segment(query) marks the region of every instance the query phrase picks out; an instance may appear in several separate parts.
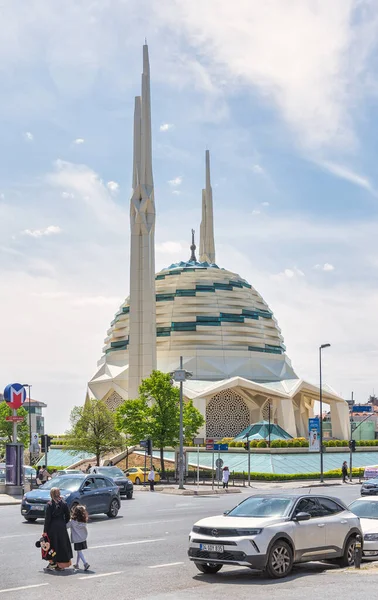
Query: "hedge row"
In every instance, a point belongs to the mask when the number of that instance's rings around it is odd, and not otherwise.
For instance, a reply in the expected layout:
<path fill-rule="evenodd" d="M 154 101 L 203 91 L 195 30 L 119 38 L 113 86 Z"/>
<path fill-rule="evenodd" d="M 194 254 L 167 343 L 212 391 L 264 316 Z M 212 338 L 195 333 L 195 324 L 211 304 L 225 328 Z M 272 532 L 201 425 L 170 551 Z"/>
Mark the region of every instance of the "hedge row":
<path fill-rule="evenodd" d="M 320 478 L 320 472 L 310 473 L 280 474 L 268 473 L 251 472 L 250 477 L 251 480 L 266 481 L 284 481 L 307 480 L 315 480 Z M 247 480 L 248 476 L 248 472 L 237 472 L 231 471 L 230 481 Z M 324 478 L 329 479 L 335 479 L 342 478 L 341 468 L 324 473 Z M 205 479 L 210 480 L 212 477 L 212 472 L 209 470 L 200 470 L 200 479 Z M 354 468 L 352 472 L 353 477 L 359 477 L 363 475 L 364 469 Z M 197 476 L 197 470 L 189 470 L 187 480 L 191 479 L 196 480 Z M 168 469 L 166 471 L 166 476 L 174 478 L 176 474 L 174 470 Z"/>

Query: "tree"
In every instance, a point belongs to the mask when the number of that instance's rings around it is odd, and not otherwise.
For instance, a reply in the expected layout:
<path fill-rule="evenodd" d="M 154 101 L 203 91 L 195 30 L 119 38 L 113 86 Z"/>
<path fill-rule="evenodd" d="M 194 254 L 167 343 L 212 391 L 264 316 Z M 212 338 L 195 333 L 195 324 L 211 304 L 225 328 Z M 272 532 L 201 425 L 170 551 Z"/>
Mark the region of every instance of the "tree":
<path fill-rule="evenodd" d="M 115 415 L 102 400 L 90 399 L 82 406 L 74 407 L 70 414 L 71 429 L 67 432 L 69 445 L 73 449 L 85 451 L 89 453 L 93 453 L 96 457 L 96 464 L 99 465 L 102 454 L 113 450 L 122 446 L 122 439 L 119 432 L 115 426 Z"/>
<path fill-rule="evenodd" d="M 179 418 L 180 414 L 179 399 L 179 390 L 171 384 L 170 375 L 157 371 L 153 371 L 150 377 L 142 381 L 139 390 L 139 398 L 135 400 L 128 400 L 118 407 L 116 414 L 116 425 L 119 430 L 129 435 L 131 443 L 138 444 L 142 439 L 150 437 L 155 445 L 160 449 L 161 473 L 165 474 L 164 453 L 164 448 L 168 446 L 176 446 L 179 441 Z M 184 406 L 183 418 L 184 424 L 184 437 L 187 442 L 197 434 L 199 428 L 203 425 L 204 421 L 202 414 L 194 407 L 192 401 L 188 401 Z"/>
<path fill-rule="evenodd" d="M 4 447 L 6 443 L 11 443 L 13 440 L 13 423 L 5 420 L 7 416 L 11 416 L 13 412 L 6 402 L 2 401 L 0 404 L 0 437 L 1 441 L 0 444 Z M 25 417 L 23 421 L 17 424 L 17 442 L 24 444 L 25 448 L 29 446 L 29 437 L 28 414 L 24 407 L 22 407 L 17 410 L 17 416 Z"/>

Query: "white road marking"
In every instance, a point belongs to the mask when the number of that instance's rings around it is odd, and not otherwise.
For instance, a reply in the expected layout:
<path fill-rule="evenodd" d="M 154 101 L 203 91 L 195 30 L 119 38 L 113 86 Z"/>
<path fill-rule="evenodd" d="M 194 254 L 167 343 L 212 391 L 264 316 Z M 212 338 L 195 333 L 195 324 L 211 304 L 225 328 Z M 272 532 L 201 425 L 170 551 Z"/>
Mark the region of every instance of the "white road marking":
<path fill-rule="evenodd" d="M 162 520 L 152 521 L 148 522 L 148 521 L 132 523 L 126 524 L 122 526 L 126 527 L 135 526 L 148 525 L 157 524 L 161 523 L 167 525 L 174 522 L 180 522 L 183 520 L 181 519 L 172 519 L 168 520 Z"/>
<path fill-rule="evenodd" d="M 180 565 L 185 564 L 182 562 L 175 562 L 173 563 L 169 563 L 157 565 L 150 566 L 147 568 L 153 569 L 167 567 Z"/>
<path fill-rule="evenodd" d="M 140 544 L 153 543 L 166 540 L 164 539 L 166 538 L 160 538 L 156 539 L 152 539 L 140 540 L 128 542 L 119 543 L 102 545 L 94 546 L 91 545 L 90 549 L 97 549 L 113 547 L 125 546 L 129 545 Z"/>
<path fill-rule="evenodd" d="M 13 588 L 4 589 L 0 590 L 0 593 L 9 593 L 9 592 L 25 590 L 34 588 L 38 588 L 43 586 L 47 586 L 50 584 L 48 583 L 40 583 L 42 584 L 37 584 L 24 586 Z"/>
<path fill-rule="evenodd" d="M 97 578 L 111 576 L 112 576 L 124 573 L 122 572 L 124 571 L 117 571 L 119 572 L 114 572 L 98 574 L 92 575 L 82 576 L 77 579 L 84 580 L 88 579 Z"/>
<path fill-rule="evenodd" d="M 38 534 L 34 533 L 30 533 L 28 534 L 15 534 L 11 535 L 3 536 L 0 537 L 0 541 L 2 539 L 7 539 L 20 537 L 24 538 L 25 537 L 32 536 L 37 537 Z"/>

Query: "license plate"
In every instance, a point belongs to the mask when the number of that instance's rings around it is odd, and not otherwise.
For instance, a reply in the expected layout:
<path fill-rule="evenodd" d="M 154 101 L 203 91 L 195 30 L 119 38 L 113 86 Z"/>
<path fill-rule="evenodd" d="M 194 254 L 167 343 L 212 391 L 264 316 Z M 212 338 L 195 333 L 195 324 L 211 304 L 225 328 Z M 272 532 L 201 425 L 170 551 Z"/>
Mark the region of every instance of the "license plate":
<path fill-rule="evenodd" d="M 200 544 L 200 550 L 211 552 L 223 553 L 224 551 L 224 547 L 223 545 L 205 544 Z"/>
<path fill-rule="evenodd" d="M 45 507 L 44 505 L 32 505 L 32 510 L 40 511 L 44 511 Z"/>

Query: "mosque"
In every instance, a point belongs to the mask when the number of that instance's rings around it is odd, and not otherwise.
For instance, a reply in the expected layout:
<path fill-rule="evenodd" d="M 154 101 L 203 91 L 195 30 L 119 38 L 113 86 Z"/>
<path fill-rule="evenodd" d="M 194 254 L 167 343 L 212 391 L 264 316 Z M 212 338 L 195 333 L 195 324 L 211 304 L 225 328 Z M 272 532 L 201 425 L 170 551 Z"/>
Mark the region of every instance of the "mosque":
<path fill-rule="evenodd" d="M 274 315 L 260 294 L 241 276 L 218 265 L 216 261 L 213 214 L 213 202 L 210 171 L 210 153 L 206 151 L 205 186 L 202 192 L 202 215 L 198 261 L 193 231 L 192 236 L 191 255 L 155 274 L 155 205 L 152 166 L 151 132 L 150 77 L 148 46 L 143 46 L 142 94 L 135 98 L 134 125 L 133 192 L 130 204 L 130 294 L 114 316 L 106 335 L 102 356 L 98 363 L 96 372 L 88 384 L 87 397 L 103 399 L 112 410 L 129 398 L 137 398 L 140 381 L 150 375 L 154 368 L 168 373 L 179 367 L 179 359 L 183 356 L 183 365 L 193 376 L 184 383 L 184 397 L 191 400 L 205 417 L 205 424 L 199 435 L 210 438 L 234 437 L 249 425 L 269 417 L 292 436 L 308 437 L 308 419 L 314 416 L 314 404 L 319 398 L 319 388 L 298 378 L 287 355 L 282 334 Z M 322 400 L 330 406 L 333 438 L 349 439 L 349 411 L 346 401 L 325 385 Z"/>

